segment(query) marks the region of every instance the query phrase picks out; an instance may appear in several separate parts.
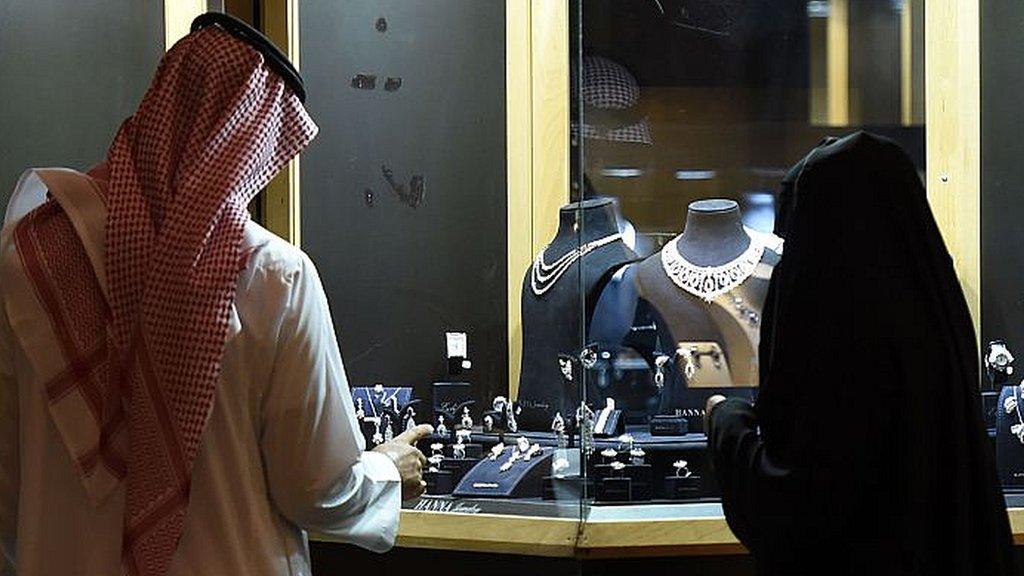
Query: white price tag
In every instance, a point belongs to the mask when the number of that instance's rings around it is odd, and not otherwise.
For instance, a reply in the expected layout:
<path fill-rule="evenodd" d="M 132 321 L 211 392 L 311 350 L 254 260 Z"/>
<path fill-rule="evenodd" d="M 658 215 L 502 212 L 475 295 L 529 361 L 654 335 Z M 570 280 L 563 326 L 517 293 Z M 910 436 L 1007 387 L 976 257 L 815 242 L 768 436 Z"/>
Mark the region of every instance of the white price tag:
<path fill-rule="evenodd" d="M 446 332 L 447 356 L 450 358 L 457 357 L 464 358 L 468 357 L 468 337 L 466 333 L 462 332 Z"/>

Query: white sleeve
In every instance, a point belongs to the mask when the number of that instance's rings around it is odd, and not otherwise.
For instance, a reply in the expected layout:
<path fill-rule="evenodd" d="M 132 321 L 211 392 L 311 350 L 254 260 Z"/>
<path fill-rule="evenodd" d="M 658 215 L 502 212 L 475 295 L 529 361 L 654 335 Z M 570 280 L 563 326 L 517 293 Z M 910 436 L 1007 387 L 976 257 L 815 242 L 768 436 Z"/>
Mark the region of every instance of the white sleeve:
<path fill-rule="evenodd" d="M 14 554 L 16 542 L 19 481 L 18 392 L 13 363 L 13 337 L 5 307 L 0 295 L 0 574 L 14 574 Z"/>
<path fill-rule="evenodd" d="M 271 498 L 281 514 L 303 529 L 322 533 L 376 552 L 386 551 L 393 546 L 396 538 L 401 504 L 401 484 L 398 470 L 390 458 L 382 454 L 365 451 L 365 443 L 357 421 L 326 297 L 314 265 L 303 255 L 302 267 L 291 274 L 291 295 L 281 325 L 272 377 L 264 401 L 261 443 Z"/>

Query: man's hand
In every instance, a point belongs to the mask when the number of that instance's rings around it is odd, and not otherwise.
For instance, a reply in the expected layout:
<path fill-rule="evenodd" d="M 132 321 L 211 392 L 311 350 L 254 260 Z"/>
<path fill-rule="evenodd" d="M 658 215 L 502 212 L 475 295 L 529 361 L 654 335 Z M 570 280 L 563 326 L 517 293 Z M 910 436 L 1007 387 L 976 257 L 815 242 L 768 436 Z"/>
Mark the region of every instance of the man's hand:
<path fill-rule="evenodd" d="M 721 402 L 726 400 L 726 397 L 722 395 L 717 394 L 707 398 L 704 416 L 704 431 L 710 438 L 710 430 L 711 414 L 714 408 Z"/>
<path fill-rule="evenodd" d="M 422 478 L 423 467 L 427 461 L 423 453 L 415 447 L 416 443 L 433 432 L 433 427 L 428 424 L 421 424 L 401 434 L 390 441 L 375 447 L 373 451 L 385 454 L 392 459 L 399 471 L 402 481 L 402 500 L 410 500 L 418 497 L 423 494 L 426 484 Z"/>

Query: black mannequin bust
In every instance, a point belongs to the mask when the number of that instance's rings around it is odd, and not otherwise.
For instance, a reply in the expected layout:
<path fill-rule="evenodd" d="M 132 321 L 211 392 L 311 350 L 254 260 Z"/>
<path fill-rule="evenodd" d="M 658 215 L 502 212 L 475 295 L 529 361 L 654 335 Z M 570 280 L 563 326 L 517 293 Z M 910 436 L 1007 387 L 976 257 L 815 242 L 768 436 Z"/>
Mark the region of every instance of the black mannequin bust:
<path fill-rule="evenodd" d="M 698 200 L 689 205 L 683 232 L 675 241 L 679 253 L 692 263 L 701 266 L 718 266 L 736 259 L 749 247 L 751 239 L 744 228 L 738 204 L 734 200 L 717 199 Z"/>
<path fill-rule="evenodd" d="M 708 301 L 676 286 L 664 268 L 662 252 L 655 254 L 636 265 L 636 279 L 639 296 L 650 304 L 665 323 L 673 343 L 706 343 L 701 347 L 710 351 L 717 345 L 724 356 L 729 375 L 724 381 L 727 386 L 756 387 L 758 380 L 756 363 L 760 315 L 766 294 L 771 268 L 778 260 L 777 254 L 766 249 L 761 257 L 761 264 L 743 282 L 726 293 Z M 684 231 L 673 241 L 679 254 L 692 265 L 703 267 L 727 266 L 742 257 L 754 240 L 743 224 L 741 212 L 736 201 L 721 199 L 693 201 L 688 207 Z M 755 315 L 754 319 L 737 319 L 738 306 Z M 694 378 L 693 382 L 722 384 L 724 379 L 718 378 Z M 681 358 L 676 358 L 675 365 L 682 368 Z M 676 350 L 674 346 L 663 353 L 671 354 Z"/>
<path fill-rule="evenodd" d="M 519 421 L 525 429 L 548 430 L 556 413 L 560 412 L 564 418 L 574 415 L 582 394 L 576 385 L 565 380 L 559 362 L 559 354 L 577 357 L 583 346 L 580 335 L 584 318 L 589 329 L 592 310 L 601 291 L 613 273 L 623 265 L 636 259 L 636 255 L 620 240 L 615 202 L 607 197 L 568 204 L 560 209 L 558 230 L 553 240 L 544 250 L 542 260 L 549 265 L 582 246 L 595 245 L 586 254 L 576 259 L 556 278 L 538 283 L 533 265 L 527 270 L 522 291 L 523 348 L 518 399 L 523 410 Z"/>
<path fill-rule="evenodd" d="M 778 260 L 778 254 L 765 245 L 765 237 L 745 229 L 737 202 L 730 200 L 699 200 L 688 206 L 684 231 L 662 250 L 628 267 L 608 286 L 597 312 L 600 316 L 628 316 L 636 326 L 654 324 L 657 334 L 653 350 L 637 350 L 646 357 L 668 357 L 672 360 L 662 365 L 664 383 L 657 406 L 648 405 L 648 409 L 670 414 L 675 409 L 701 409 L 706 397 L 713 393 L 736 387 L 751 388 L 758 385 L 757 357 L 760 315 L 766 295 L 772 267 Z M 663 253 L 678 253 L 690 268 L 727 267 L 748 261 L 756 263 L 743 268 L 749 275 L 723 293 L 706 298 L 680 287 L 668 272 Z M 590 397 L 600 402 L 601 397 L 616 392 L 590 389 Z M 599 330 L 603 336 L 612 332 L 599 323 Z M 680 349 L 687 350 L 692 361 L 676 351 Z M 621 341 L 626 342 L 631 337 L 623 332 Z M 765 248 L 756 261 L 757 250 Z M 692 374 L 686 375 L 688 363 Z"/>

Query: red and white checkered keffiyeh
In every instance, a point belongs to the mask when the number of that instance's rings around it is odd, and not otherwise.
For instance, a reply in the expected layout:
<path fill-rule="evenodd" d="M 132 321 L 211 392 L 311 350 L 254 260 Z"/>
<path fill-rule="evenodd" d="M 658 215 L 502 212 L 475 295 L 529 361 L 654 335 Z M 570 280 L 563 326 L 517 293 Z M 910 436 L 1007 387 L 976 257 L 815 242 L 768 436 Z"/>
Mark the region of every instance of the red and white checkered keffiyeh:
<path fill-rule="evenodd" d="M 269 180 L 316 136 L 317 129 L 298 100 L 253 47 L 212 26 L 185 37 L 166 54 L 137 112 L 124 122 L 108 154 L 109 185 L 95 190 L 107 208 L 104 287 L 69 217 L 54 198 L 20 220 L 13 233 L 21 263 L 38 303 L 49 319 L 62 367 L 44 383 L 51 415 L 76 462 L 89 496 L 100 501 L 124 481 L 126 497 L 122 558 L 126 575 L 159 575 L 167 571 L 181 535 L 189 497 L 191 471 L 214 400 L 238 276 L 245 265 L 242 243 L 248 203 Z"/>

